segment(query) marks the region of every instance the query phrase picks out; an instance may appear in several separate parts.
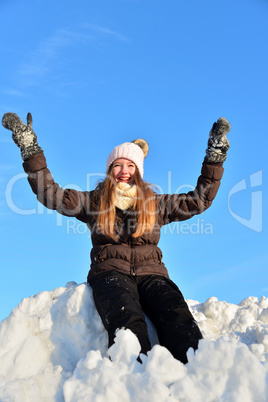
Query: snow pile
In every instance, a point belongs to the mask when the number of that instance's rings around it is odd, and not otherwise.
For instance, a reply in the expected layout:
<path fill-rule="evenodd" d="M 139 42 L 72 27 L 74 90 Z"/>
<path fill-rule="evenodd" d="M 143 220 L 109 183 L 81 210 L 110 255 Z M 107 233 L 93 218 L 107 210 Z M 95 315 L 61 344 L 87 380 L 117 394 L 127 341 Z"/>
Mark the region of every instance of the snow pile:
<path fill-rule="evenodd" d="M 122 402 L 133 401 L 146 402 L 150 400 L 162 402 L 187 401 L 259 401 L 268 401 L 268 298 L 263 297 L 259 300 L 251 296 L 238 305 L 229 304 L 212 297 L 202 304 L 194 301 L 187 301 L 204 335 L 196 355 L 189 349 L 188 356 L 189 362 L 186 366 L 174 359 L 168 350 L 156 344 L 147 356 L 142 356 L 143 365 L 136 361 L 140 348 L 136 337 L 128 330 L 118 330 L 115 344 L 107 351 L 107 335 L 93 304 L 91 288 L 85 284 L 78 285 L 73 282 L 63 287 L 24 299 L 0 325 L 0 400 L 4 402 L 38 401 L 75 402 L 95 401 L 102 402 L 111 401 Z M 154 345 L 157 339 L 154 329 L 148 320 L 150 336 Z"/>

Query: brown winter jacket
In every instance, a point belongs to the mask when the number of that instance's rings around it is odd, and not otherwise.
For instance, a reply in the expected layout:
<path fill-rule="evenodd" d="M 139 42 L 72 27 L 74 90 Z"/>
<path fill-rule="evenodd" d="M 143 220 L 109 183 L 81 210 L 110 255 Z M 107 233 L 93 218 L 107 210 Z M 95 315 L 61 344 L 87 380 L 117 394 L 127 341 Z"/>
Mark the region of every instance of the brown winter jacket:
<path fill-rule="evenodd" d="M 116 225 L 118 229 L 118 241 L 114 240 L 96 230 L 96 190 L 83 192 L 71 189 L 63 189 L 54 181 L 50 172 L 47 167 L 46 160 L 43 152 L 32 156 L 22 164 L 28 176 L 28 180 L 39 201 L 48 208 L 70 217 L 74 217 L 87 224 L 91 232 L 92 245 L 91 256 L 91 268 L 88 275 L 88 281 L 93 276 L 104 271 L 114 269 L 127 274 L 136 275 L 158 274 L 168 277 L 168 272 L 162 260 L 162 251 L 157 247 L 160 237 L 160 230 L 162 226 L 175 221 L 183 221 L 203 212 L 210 206 L 217 193 L 224 168 L 220 164 L 203 164 L 201 174 L 198 179 L 196 188 L 186 194 L 161 195 L 155 194 L 156 210 L 156 224 L 152 233 L 147 233 L 137 238 L 131 237 L 131 229 L 135 220 L 135 212 L 130 210 L 124 211 L 116 208 Z"/>

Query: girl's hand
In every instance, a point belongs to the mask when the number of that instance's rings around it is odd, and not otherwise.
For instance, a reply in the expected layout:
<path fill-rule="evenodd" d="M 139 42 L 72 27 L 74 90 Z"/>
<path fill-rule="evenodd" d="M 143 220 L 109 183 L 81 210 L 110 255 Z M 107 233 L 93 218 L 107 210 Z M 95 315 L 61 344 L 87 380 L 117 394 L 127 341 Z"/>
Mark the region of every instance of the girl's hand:
<path fill-rule="evenodd" d="M 14 142 L 20 149 L 22 158 L 24 161 L 33 155 L 42 152 L 42 150 L 37 141 L 37 137 L 32 128 L 32 117 L 30 113 L 27 114 L 27 125 L 23 123 L 17 114 L 13 113 L 6 113 L 3 117 L 2 122 L 3 126 L 7 129 L 12 131 L 12 137 Z"/>
<path fill-rule="evenodd" d="M 208 147 L 206 151 L 205 162 L 211 163 L 215 163 L 224 162 L 227 156 L 227 152 L 229 148 L 229 141 L 226 136 L 230 130 L 231 127 L 229 122 L 225 118 L 221 117 L 218 121 L 214 123 L 211 130 L 209 134 Z"/>

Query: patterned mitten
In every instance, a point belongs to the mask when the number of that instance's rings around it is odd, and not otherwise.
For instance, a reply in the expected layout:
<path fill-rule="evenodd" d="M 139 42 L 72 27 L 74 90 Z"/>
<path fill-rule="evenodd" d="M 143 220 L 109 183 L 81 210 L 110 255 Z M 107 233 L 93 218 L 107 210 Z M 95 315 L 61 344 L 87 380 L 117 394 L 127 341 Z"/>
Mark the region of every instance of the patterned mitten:
<path fill-rule="evenodd" d="M 24 161 L 33 155 L 42 152 L 42 148 L 38 144 L 36 135 L 32 128 L 32 117 L 30 113 L 27 114 L 27 125 L 23 123 L 21 119 L 14 113 L 6 113 L 3 117 L 2 122 L 3 126 L 7 129 L 12 131 L 12 137 L 14 142 L 20 149 L 22 158 Z"/>
<path fill-rule="evenodd" d="M 229 148 L 229 142 L 226 136 L 230 130 L 231 127 L 229 122 L 225 118 L 221 117 L 218 121 L 214 123 L 211 130 L 209 134 L 208 147 L 206 151 L 205 162 L 208 163 L 217 163 L 224 162 L 227 156 L 227 152 Z"/>

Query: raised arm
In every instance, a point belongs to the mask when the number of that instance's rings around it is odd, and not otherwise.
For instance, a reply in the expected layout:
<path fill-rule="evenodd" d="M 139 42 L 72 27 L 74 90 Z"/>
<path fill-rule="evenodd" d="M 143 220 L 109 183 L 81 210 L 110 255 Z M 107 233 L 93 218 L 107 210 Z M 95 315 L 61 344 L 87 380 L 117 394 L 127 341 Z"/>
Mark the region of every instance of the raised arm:
<path fill-rule="evenodd" d="M 32 117 L 29 112 L 27 116 L 27 125 L 23 123 L 21 119 L 14 113 L 7 113 L 3 116 L 2 123 L 5 128 L 12 131 L 12 136 L 13 140 L 20 150 L 23 161 L 23 167 L 28 176 L 28 180 L 33 191 L 37 196 L 38 201 L 50 209 L 56 210 L 63 215 L 76 217 L 83 221 L 88 221 L 88 214 L 90 209 L 89 202 L 89 197 L 87 192 L 81 192 L 71 189 L 67 189 L 63 190 L 54 180 L 47 166 L 46 160 L 42 148 L 39 146 L 36 135 L 32 128 Z"/>
<path fill-rule="evenodd" d="M 203 212 L 210 207 L 217 193 L 224 170 L 222 166 L 226 158 L 229 147 L 229 142 L 226 136 L 231 128 L 230 123 L 223 117 L 218 119 L 218 121 L 214 123 L 209 134 L 208 144 L 201 172 L 194 190 L 187 193 L 157 196 L 159 204 L 159 215 L 161 224 L 167 224 L 176 221 L 183 221 Z"/>

